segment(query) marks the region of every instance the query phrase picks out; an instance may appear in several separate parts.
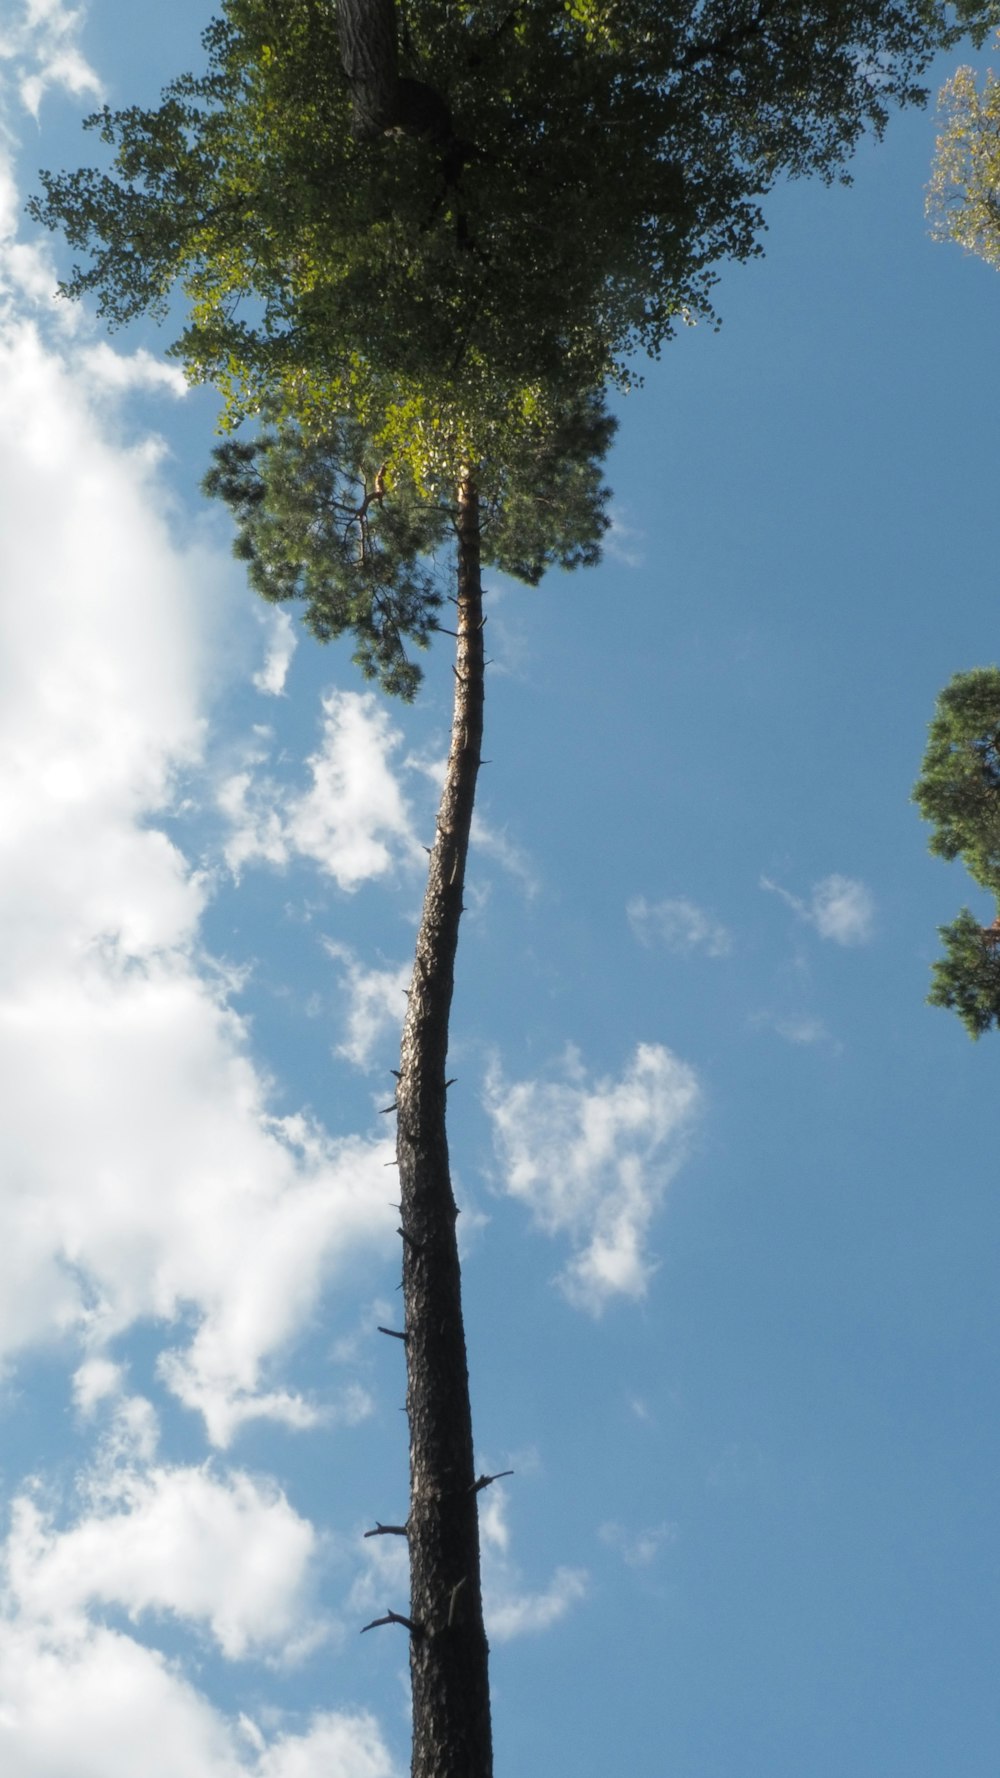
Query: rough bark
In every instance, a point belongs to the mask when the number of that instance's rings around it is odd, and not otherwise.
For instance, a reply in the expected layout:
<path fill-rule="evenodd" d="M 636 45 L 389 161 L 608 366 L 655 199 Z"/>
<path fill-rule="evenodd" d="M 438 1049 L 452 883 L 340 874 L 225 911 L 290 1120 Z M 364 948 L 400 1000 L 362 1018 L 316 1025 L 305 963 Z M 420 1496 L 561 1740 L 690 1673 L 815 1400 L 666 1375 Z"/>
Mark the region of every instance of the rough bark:
<path fill-rule="evenodd" d="M 398 102 L 398 63 L 397 26 L 394 0 L 337 0 L 337 22 L 341 61 L 350 86 L 352 99 L 352 132 L 357 139 L 364 140 L 377 136 L 393 125 Z"/>
<path fill-rule="evenodd" d="M 458 610 L 453 727 L 404 1027 L 397 1097 L 397 1152 L 400 1176 L 411 1489 L 407 1530 L 411 1574 L 410 1635 L 413 1718 L 412 1778 L 490 1778 L 492 1768 L 487 1644 L 483 1620 L 476 1479 L 456 1227 L 446 1131 L 446 1055 L 463 885 L 482 739 L 484 674 L 478 500 L 472 475 L 463 470 L 458 499 Z"/>

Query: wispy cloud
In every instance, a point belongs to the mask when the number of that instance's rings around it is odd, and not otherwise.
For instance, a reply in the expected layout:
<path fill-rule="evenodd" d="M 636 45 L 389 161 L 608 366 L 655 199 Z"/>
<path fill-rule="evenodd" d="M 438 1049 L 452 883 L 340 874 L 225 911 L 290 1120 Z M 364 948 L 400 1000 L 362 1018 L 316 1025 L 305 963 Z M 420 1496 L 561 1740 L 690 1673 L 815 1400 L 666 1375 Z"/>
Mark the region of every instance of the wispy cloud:
<path fill-rule="evenodd" d="M 509 1641 L 525 1635 L 536 1635 L 555 1627 L 587 1593 L 590 1579 L 585 1569 L 560 1565 L 541 1586 L 529 1586 L 512 1554 L 507 1499 L 501 1484 L 495 1484 L 481 1497 L 480 1514 L 484 1615 L 491 1642 Z M 360 1568 L 349 1595 L 349 1610 L 357 1616 L 384 1610 L 387 1602 L 408 1596 L 409 1566 L 404 1539 L 392 1535 L 366 1539 L 360 1552 Z"/>
<path fill-rule="evenodd" d="M 474 849 L 493 860 L 511 877 L 516 881 L 527 898 L 531 900 L 539 893 L 540 885 L 537 873 L 530 859 L 523 849 L 502 829 L 495 828 L 477 813 L 472 819 L 471 842 Z"/>
<path fill-rule="evenodd" d="M 640 1044 L 620 1079 L 601 1079 L 589 1085 L 577 1053 L 571 1050 L 564 1061 L 562 1081 L 531 1080 L 507 1085 L 496 1066 L 486 1080 L 485 1101 L 491 1118 L 506 1191 L 529 1205 L 535 1222 L 549 1234 L 568 1237 L 574 1254 L 559 1280 L 570 1301 L 596 1314 L 617 1294 L 637 1298 L 644 1294 L 652 1266 L 646 1250 L 649 1229 L 667 1186 L 684 1157 L 688 1137 L 702 1100 L 695 1072 L 661 1044 Z"/>
<path fill-rule="evenodd" d="M 635 1531 L 629 1531 L 618 1522 L 612 1521 L 601 1525 L 599 1534 L 603 1542 L 616 1551 L 627 1566 L 636 1569 L 648 1568 L 655 1562 L 663 1548 L 675 1542 L 678 1534 L 677 1525 L 666 1521 Z"/>
<path fill-rule="evenodd" d="M 23 0 L 19 16 L 10 16 L 0 28 L 0 60 L 11 62 L 18 95 L 25 110 L 37 121 L 44 93 L 54 88 L 72 96 L 98 100 L 103 96 L 102 82 L 76 42 L 82 19 L 82 8 L 65 6 L 61 0 Z"/>
<path fill-rule="evenodd" d="M 614 560 L 629 568 L 639 568 L 645 563 L 645 553 L 641 546 L 645 533 L 630 523 L 620 508 L 613 506 L 610 515 L 610 525 L 603 541 L 603 548 L 606 554 Z"/>
<path fill-rule="evenodd" d="M 760 877 L 760 887 L 780 897 L 802 921 L 812 926 L 821 937 L 846 947 L 867 944 L 874 936 L 875 903 L 871 892 L 862 881 L 833 873 L 814 884 L 807 901 L 799 898 L 766 876 Z"/>
<path fill-rule="evenodd" d="M 589 1591 L 589 1576 L 585 1569 L 566 1566 L 557 1567 L 547 1582 L 539 1588 L 526 1587 L 519 1569 L 511 1557 L 506 1493 L 500 1485 L 494 1485 L 481 1509 L 480 1520 L 483 1554 L 484 1611 L 490 1639 L 498 1642 L 509 1641 L 525 1635 L 536 1635 L 554 1628 Z"/>
<path fill-rule="evenodd" d="M 773 1031 L 787 1042 L 804 1047 L 828 1044 L 836 1053 L 842 1049 L 840 1041 L 834 1037 L 822 1019 L 810 1014 L 785 1014 L 763 1011 L 752 1015 L 749 1021 L 752 1026 Z"/>
<path fill-rule="evenodd" d="M 630 926 L 636 938 L 647 947 L 660 944 L 673 953 L 684 954 L 700 951 L 713 958 L 720 958 L 729 954 L 733 947 L 732 934 L 725 926 L 688 898 L 667 898 L 652 903 L 642 896 L 635 896 L 628 902 L 626 910 Z"/>
<path fill-rule="evenodd" d="M 535 868 L 525 851 L 512 839 L 506 830 L 493 827 L 482 812 L 478 810 L 473 814 L 470 839 L 474 851 L 493 860 L 517 882 L 530 901 L 538 892 L 540 885 Z M 406 766 L 426 779 L 439 795 L 443 784 L 448 757 L 411 754 L 405 760 Z"/>
<path fill-rule="evenodd" d="M 325 939 L 324 948 L 343 968 L 348 1002 L 345 1020 L 346 1035 L 335 1051 L 361 1070 L 372 1067 L 380 1040 L 390 1031 L 394 1033 L 397 1047 L 405 1006 L 404 993 L 410 983 L 411 965 L 366 969 L 347 945 Z"/>

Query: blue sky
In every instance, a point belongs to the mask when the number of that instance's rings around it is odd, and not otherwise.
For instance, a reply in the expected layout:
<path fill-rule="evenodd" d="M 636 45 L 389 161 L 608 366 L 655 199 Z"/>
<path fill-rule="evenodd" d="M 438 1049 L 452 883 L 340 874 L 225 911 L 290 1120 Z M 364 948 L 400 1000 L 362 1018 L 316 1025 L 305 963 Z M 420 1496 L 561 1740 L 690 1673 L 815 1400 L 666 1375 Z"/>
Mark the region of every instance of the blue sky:
<path fill-rule="evenodd" d="M 517 1473 L 483 1497 L 498 1772 L 714 1778 L 995 1778 L 998 1735 L 998 1052 L 924 1002 L 938 925 L 975 897 L 957 868 L 931 859 L 910 795 L 936 693 L 956 670 L 994 662 L 1000 283 L 984 266 L 928 239 L 922 212 L 934 112 L 899 118 L 855 159 L 853 188 L 794 187 L 774 197 L 764 259 L 722 277 L 723 330 L 684 333 L 626 402 L 610 467 L 616 524 L 599 571 L 490 590 L 487 758 L 455 1010 L 451 1102 L 479 1460 Z M 59 245 L 34 235 L 20 212 L 39 168 L 81 160 L 80 116 L 98 99 L 144 101 L 198 56 L 201 4 L 135 14 L 112 0 L 31 0 L 0 25 L 0 538 L 2 542 L 0 980 L 0 1415 L 0 1751 L 12 1778 L 396 1778 L 408 1765 L 403 1636 L 358 1629 L 407 1594 L 397 1548 L 360 1533 L 406 1512 L 400 1353 L 375 1331 L 399 1299 L 385 1103 L 449 711 L 450 663 L 442 645 L 414 708 L 391 706 L 358 683 L 346 649 L 321 649 L 243 588 L 223 516 L 199 501 L 214 419 L 209 396 L 183 392 L 153 328 L 105 339 L 93 317 L 51 302 Z"/>

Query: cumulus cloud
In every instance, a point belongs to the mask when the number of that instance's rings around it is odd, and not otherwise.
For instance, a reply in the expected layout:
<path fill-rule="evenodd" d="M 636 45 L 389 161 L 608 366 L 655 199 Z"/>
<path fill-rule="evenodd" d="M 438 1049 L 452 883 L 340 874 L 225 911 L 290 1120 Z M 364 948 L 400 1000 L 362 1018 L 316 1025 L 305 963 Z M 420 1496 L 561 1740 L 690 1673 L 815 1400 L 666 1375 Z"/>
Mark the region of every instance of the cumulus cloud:
<path fill-rule="evenodd" d="M 589 1086 L 576 1052 L 568 1053 L 562 1081 L 531 1080 L 507 1085 L 496 1066 L 486 1081 L 485 1102 L 491 1116 L 505 1190 L 529 1206 L 536 1224 L 550 1234 L 568 1237 L 574 1253 L 559 1282 L 572 1302 L 597 1314 L 614 1295 L 643 1296 L 652 1267 L 646 1249 L 649 1230 L 668 1184 L 684 1157 L 687 1138 L 700 1106 L 701 1093 L 694 1071 L 661 1044 L 640 1044 L 620 1079 L 604 1078 Z"/>
<path fill-rule="evenodd" d="M 874 933 L 875 903 L 870 891 L 862 881 L 838 874 L 832 874 L 814 883 L 808 900 L 800 899 L 764 875 L 760 880 L 761 889 L 777 894 L 805 923 L 812 925 L 821 937 L 846 947 L 861 945 L 870 941 Z"/>
<path fill-rule="evenodd" d="M 402 1778 L 371 1715 L 358 1712 L 326 1712 L 316 1715 L 301 1734 L 280 1734 L 269 1740 L 245 1717 L 231 1718 L 211 1705 L 164 1655 L 119 1631 L 87 1621 L 51 1625 L 12 1610 L 10 1600 L 0 1622 L 0 1737 L 5 1772 L 19 1778 L 137 1778 L 178 1778 L 309 1778 L 318 1772 L 335 1772 L 338 1778 Z"/>
<path fill-rule="evenodd" d="M 6 595 L 0 615 L 0 911 L 6 940 L 0 960 L 0 1055 L 8 1105 L 0 1135 L 0 1357 L 37 1342 L 74 1334 L 92 1356 L 139 1317 L 174 1324 L 162 1374 L 223 1444 L 244 1419 L 264 1413 L 294 1425 L 314 1422 L 319 1409 L 264 1377 L 275 1357 L 308 1321 L 320 1291 L 360 1248 L 382 1239 L 385 1145 L 381 1138 L 332 1138 L 303 1118 L 273 1118 L 267 1083 L 250 1059 L 247 1027 L 230 1006 L 225 975 L 207 966 L 199 943 L 209 886 L 155 822 L 174 797 L 178 773 L 201 770 L 210 689 L 221 673 L 216 611 L 226 607 L 230 638 L 241 622 L 233 567 L 196 536 L 175 537 L 153 459 L 110 443 L 86 382 L 31 322 L 10 308 L 0 316 L 0 515 Z M 335 737 L 363 744 L 386 730 L 355 705 L 328 714 Z M 332 832 L 308 797 L 301 821 L 321 847 Z M 347 1420 L 363 1410 L 354 1396 L 329 1406 Z M 356 856 L 361 814 L 349 840 Z"/>
<path fill-rule="evenodd" d="M 0 149 L 0 525 L 5 585 L 0 614 L 0 902 L 0 1066 L 7 1082 L 0 1140 L 0 1361 L 56 1341 L 69 1362 L 79 1432 L 95 1439 L 96 1458 L 68 1523 L 56 1519 L 47 1490 L 20 1489 L 0 1557 L 0 1761 L 13 1778 L 309 1778 L 318 1769 L 346 1778 L 393 1778 L 396 1769 L 371 1717 L 324 1712 L 293 1734 L 229 1718 L 183 1678 L 180 1665 L 100 1618 L 117 1609 L 149 1629 L 162 1616 L 197 1629 L 231 1659 L 291 1657 L 322 1630 L 311 1600 L 319 1536 L 273 1483 L 237 1470 L 162 1461 L 153 1402 L 127 1390 L 127 1366 L 110 1346 L 138 1322 L 162 1348 L 161 1373 L 221 1446 L 245 1419 L 266 1414 L 294 1425 L 362 1419 L 372 1403 L 356 1385 L 321 1403 L 303 1399 L 280 1375 L 281 1356 L 314 1317 L 320 1293 L 392 1228 L 384 1208 L 386 1143 L 360 1136 L 335 1139 L 304 1116 L 274 1116 L 269 1082 L 252 1060 L 248 1029 L 229 1004 L 230 982 L 202 951 L 209 885 L 162 829 L 182 779 L 202 774 L 211 695 L 254 654 L 255 619 L 234 597 L 238 571 L 191 526 L 179 538 L 159 473 L 160 443 L 120 447 L 115 403 L 137 392 L 180 392 L 175 375 L 148 354 L 84 348 L 89 324 L 76 308 L 55 305 L 48 249 L 14 238 L 22 206 Z M 0 26 L 0 53 L 33 111 L 49 86 L 93 94 L 98 83 L 73 49 L 70 13 L 55 0 L 32 0 Z M 273 650 L 265 689 L 280 690 L 281 664 Z"/>
<path fill-rule="evenodd" d="M 205 1467 L 155 1466 L 145 1471 L 121 1470 L 100 1488 L 97 1506 L 63 1530 L 25 1494 L 14 1500 L 4 1562 L 9 1598 L 22 1618 L 53 1627 L 84 1626 L 93 1606 L 120 1606 L 134 1622 L 146 1614 L 167 1614 L 205 1626 L 230 1661 L 271 1649 L 299 1654 L 315 1644 L 323 1628 L 308 1612 L 309 1577 L 316 1560 L 316 1533 L 273 1484 L 236 1471 L 220 1477 Z"/>
<path fill-rule="evenodd" d="M 381 1039 L 389 1033 L 393 1033 L 397 1049 L 405 1004 L 404 993 L 409 985 L 412 969 L 410 963 L 395 967 L 365 969 L 350 948 L 338 942 L 326 940 L 324 949 L 343 967 L 348 1003 L 345 1019 L 346 1035 L 335 1051 L 360 1069 L 371 1068 Z"/>
<path fill-rule="evenodd" d="M 316 1778 L 316 1774 L 336 1774 L 336 1778 L 401 1778 L 400 1769 L 390 1757 L 375 1719 L 364 1713 L 325 1713 L 315 1719 L 309 1731 L 304 1735 L 280 1737 L 271 1747 L 265 1749 L 256 1770 L 256 1778 Z"/>
<path fill-rule="evenodd" d="M 693 902 L 684 898 L 669 898 L 650 903 L 644 896 L 635 896 L 628 902 L 626 911 L 631 928 L 636 938 L 647 947 L 659 943 L 672 952 L 685 954 L 700 950 L 713 958 L 721 958 L 732 951 L 732 936 L 728 929 Z"/>
<path fill-rule="evenodd" d="M 224 856 L 235 874 L 247 863 L 258 860 L 285 866 L 294 855 L 311 859 L 346 891 L 354 892 L 363 882 L 386 876 L 403 863 L 419 863 L 425 855 L 413 829 L 409 808 L 391 761 L 403 738 L 374 694 L 331 690 L 323 698 L 323 729 L 320 747 L 306 761 L 313 782 L 303 794 L 286 791 L 272 776 L 256 774 L 259 757 L 246 769 L 228 777 L 219 789 L 219 806 L 231 826 Z"/>

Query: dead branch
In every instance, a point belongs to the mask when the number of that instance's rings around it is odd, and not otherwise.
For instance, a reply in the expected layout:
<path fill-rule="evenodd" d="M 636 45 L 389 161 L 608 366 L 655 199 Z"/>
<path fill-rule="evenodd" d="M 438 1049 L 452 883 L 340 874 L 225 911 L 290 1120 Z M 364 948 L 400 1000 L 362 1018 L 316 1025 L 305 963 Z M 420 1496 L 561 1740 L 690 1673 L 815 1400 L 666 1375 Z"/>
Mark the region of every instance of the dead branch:
<path fill-rule="evenodd" d="M 512 1468 L 492 1475 L 483 1474 L 478 1477 L 469 1490 L 469 1492 L 476 1493 L 484 1489 L 498 1479 L 515 1474 Z"/>
<path fill-rule="evenodd" d="M 420 1635 L 422 1627 L 404 1615 L 388 1610 L 385 1616 L 378 1618 L 363 1626 L 360 1633 L 364 1633 L 373 1628 L 391 1624 L 398 1624 L 407 1629 L 413 1637 Z"/>

